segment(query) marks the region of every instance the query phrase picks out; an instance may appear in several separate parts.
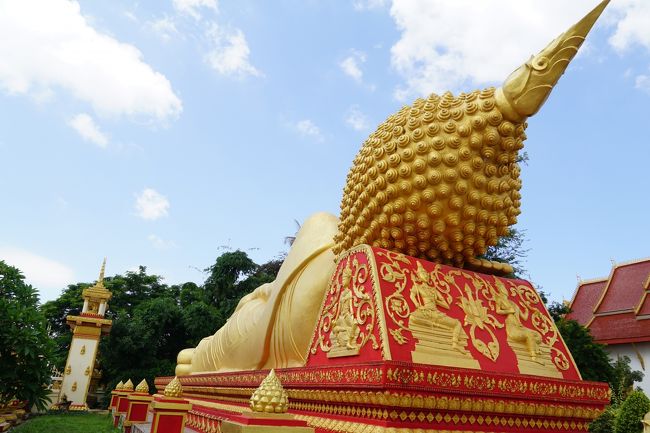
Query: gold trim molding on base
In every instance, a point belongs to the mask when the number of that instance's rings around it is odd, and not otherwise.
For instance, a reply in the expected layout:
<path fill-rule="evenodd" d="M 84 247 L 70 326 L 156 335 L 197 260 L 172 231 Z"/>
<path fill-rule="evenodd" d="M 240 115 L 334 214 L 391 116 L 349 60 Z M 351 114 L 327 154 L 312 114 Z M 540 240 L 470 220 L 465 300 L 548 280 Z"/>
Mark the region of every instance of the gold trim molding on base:
<path fill-rule="evenodd" d="M 285 433 L 283 432 L 292 433 L 314 433 L 315 429 L 311 427 L 299 427 L 277 426 L 244 425 L 239 424 L 227 421 L 223 421 L 221 424 L 221 432 L 224 433 Z"/>

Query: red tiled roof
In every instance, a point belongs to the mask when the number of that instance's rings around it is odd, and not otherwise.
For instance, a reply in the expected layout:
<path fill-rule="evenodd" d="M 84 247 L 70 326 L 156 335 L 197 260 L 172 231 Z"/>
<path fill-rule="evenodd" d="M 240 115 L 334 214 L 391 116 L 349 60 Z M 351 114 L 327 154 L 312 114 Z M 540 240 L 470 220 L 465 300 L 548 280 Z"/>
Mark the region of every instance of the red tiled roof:
<path fill-rule="evenodd" d="M 571 304 L 572 312 L 567 315 L 568 319 L 575 320 L 589 328 L 595 340 L 600 343 L 607 344 L 620 344 L 632 342 L 650 341 L 650 296 L 646 296 L 650 291 L 650 258 L 616 265 L 612 270 L 609 277 L 604 280 L 592 280 L 579 284 Z"/>
<path fill-rule="evenodd" d="M 594 311 L 595 315 L 611 312 L 626 310 L 634 310 L 638 305 L 645 291 L 643 285 L 650 273 L 650 259 L 645 260 L 632 263 L 619 265 L 615 267 L 611 275 L 603 296 Z"/>
<path fill-rule="evenodd" d="M 567 318 L 578 322 L 582 325 L 587 325 L 593 316 L 593 309 L 600 298 L 606 285 L 608 280 L 606 278 L 599 280 L 593 280 L 581 282 L 576 290 L 576 293 L 570 305 L 571 311 L 567 316 Z"/>
<path fill-rule="evenodd" d="M 633 342 L 650 341 L 650 321 L 646 320 L 637 320 L 633 312 L 601 316 L 595 316 L 589 328 L 596 342 L 603 344 L 619 344 Z"/>
<path fill-rule="evenodd" d="M 647 295 L 649 294 L 647 291 L 642 299 L 641 303 L 638 308 L 637 313 L 636 311 L 637 316 L 650 316 L 650 296 Z"/>

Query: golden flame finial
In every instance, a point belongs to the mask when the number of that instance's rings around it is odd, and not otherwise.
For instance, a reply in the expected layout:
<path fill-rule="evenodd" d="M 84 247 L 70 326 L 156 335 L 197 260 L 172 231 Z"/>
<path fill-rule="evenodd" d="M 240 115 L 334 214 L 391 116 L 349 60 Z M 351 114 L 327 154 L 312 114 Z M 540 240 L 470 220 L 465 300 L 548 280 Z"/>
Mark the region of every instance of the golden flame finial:
<path fill-rule="evenodd" d="M 123 390 L 124 385 L 122 381 L 120 379 L 120 383 L 119 381 L 115 388 L 115 391 L 119 391 Z"/>
<path fill-rule="evenodd" d="M 168 383 L 164 390 L 164 395 L 167 397 L 181 397 L 182 395 L 182 386 L 180 381 L 176 375 L 173 380 Z"/>
<path fill-rule="evenodd" d="M 126 383 L 124 383 L 122 390 L 125 391 L 133 391 L 134 387 L 133 383 L 132 383 L 131 379 L 128 379 Z"/>
<path fill-rule="evenodd" d="M 135 391 L 139 393 L 148 393 L 149 391 L 149 389 L 147 381 L 144 379 L 136 386 Z"/>
<path fill-rule="evenodd" d="M 288 402 L 288 396 L 274 370 L 272 369 L 266 378 L 262 381 L 261 385 L 257 388 L 251 397 L 250 402 L 251 409 L 255 412 L 276 413 L 283 413 L 287 412 Z"/>
<path fill-rule="evenodd" d="M 103 262 L 100 271 L 98 280 L 96 285 L 102 287 L 104 286 L 104 277 L 105 273 L 106 257 L 103 260 Z"/>
<path fill-rule="evenodd" d="M 604 0 L 581 20 L 558 37 L 536 55 L 522 65 L 509 76 L 504 83 L 495 93 L 497 104 L 505 116 L 512 121 L 521 121 L 535 114 L 541 107 L 575 55 L 598 18 L 606 7 L 610 0 Z"/>

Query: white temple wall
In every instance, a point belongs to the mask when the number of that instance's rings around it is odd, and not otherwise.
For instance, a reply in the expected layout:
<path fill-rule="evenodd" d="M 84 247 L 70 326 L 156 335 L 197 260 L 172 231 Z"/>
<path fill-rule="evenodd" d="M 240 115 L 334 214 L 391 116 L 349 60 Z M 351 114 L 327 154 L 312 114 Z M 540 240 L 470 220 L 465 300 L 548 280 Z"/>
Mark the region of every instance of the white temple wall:
<path fill-rule="evenodd" d="M 635 383 L 635 387 L 640 386 L 646 395 L 650 395 L 650 342 L 641 342 L 643 343 L 608 345 L 606 348 L 610 355 L 615 360 L 619 356 L 628 356 L 631 361 L 631 369 L 641 371 L 644 375 L 643 381 L 640 383 Z"/>

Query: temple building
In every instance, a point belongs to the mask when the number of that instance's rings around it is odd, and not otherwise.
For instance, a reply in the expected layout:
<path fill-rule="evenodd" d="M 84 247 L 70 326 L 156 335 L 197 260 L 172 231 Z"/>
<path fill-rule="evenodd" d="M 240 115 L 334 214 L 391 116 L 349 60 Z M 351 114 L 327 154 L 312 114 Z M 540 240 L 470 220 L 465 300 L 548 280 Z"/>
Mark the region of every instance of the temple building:
<path fill-rule="evenodd" d="M 566 317 L 575 320 L 589 329 L 596 342 L 606 345 L 609 353 L 614 358 L 619 355 L 627 355 L 631 360 L 631 367 L 644 373 L 644 379 L 639 386 L 647 393 L 650 392 L 650 371 L 646 371 L 646 363 L 650 363 L 650 311 L 650 258 L 614 264 L 608 277 L 588 280 L 583 280 L 579 282 L 570 305 L 571 311 Z"/>

